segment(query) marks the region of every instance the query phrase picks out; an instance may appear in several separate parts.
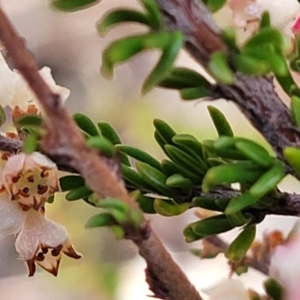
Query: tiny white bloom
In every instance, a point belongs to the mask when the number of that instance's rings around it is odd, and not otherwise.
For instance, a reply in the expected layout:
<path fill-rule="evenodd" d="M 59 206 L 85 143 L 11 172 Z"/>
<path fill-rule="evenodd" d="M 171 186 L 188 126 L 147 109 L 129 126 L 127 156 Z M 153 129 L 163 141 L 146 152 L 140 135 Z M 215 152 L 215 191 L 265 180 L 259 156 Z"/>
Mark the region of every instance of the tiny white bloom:
<path fill-rule="evenodd" d="M 235 300 L 250 300 L 246 289 L 242 283 L 238 280 L 237 279 L 225 278 L 227 279 L 223 279 L 212 286 L 203 290 L 203 292 L 209 296 L 209 300 L 222 300 L 226 299 Z"/>
<path fill-rule="evenodd" d="M 49 272 L 56 276 L 58 271 L 59 264 L 61 259 L 62 253 L 64 253 L 69 256 L 76 259 L 81 258 L 81 254 L 77 253 L 74 249 L 70 241 L 69 235 L 66 228 L 50 219 L 47 218 L 40 212 L 31 209 L 25 212 L 26 217 L 21 231 L 18 235 L 15 244 L 16 249 L 22 259 L 26 261 L 29 269 L 29 276 L 33 276 L 35 271 L 35 263 L 36 263 Z"/>
<path fill-rule="evenodd" d="M 1 84 L 0 95 L 0 102 L 3 107 L 8 106 L 13 109 L 17 107 L 22 111 L 27 112 L 30 105 L 35 107 L 39 108 L 39 104 L 35 95 L 28 86 L 26 82 L 20 74 L 16 71 L 10 69 L 0 51 L 0 80 Z M 59 94 L 63 102 L 69 97 L 70 91 L 64 87 L 57 85 L 52 77 L 50 68 L 44 66 L 39 72 L 50 88 L 53 92 Z"/>
<path fill-rule="evenodd" d="M 9 200 L 9 196 L 7 192 L 2 190 L 1 192 L 0 190 L 0 238 L 6 237 L 7 236 L 16 234 L 20 231 L 22 226 L 25 219 L 24 213 L 19 203 L 12 201 Z"/>
<path fill-rule="evenodd" d="M 10 200 L 16 200 L 23 205 L 27 207 L 32 207 L 37 210 L 44 205 L 48 198 L 58 190 L 58 173 L 56 165 L 45 156 L 37 152 L 35 152 L 29 155 L 22 153 L 9 157 L 1 175 L 3 184 L 10 196 Z"/>

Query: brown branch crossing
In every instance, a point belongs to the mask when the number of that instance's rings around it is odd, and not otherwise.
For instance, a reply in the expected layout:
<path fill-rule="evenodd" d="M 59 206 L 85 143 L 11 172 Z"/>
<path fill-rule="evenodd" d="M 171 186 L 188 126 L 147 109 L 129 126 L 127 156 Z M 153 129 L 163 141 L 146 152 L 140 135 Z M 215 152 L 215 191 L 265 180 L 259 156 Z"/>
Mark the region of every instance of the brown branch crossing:
<path fill-rule="evenodd" d="M 40 76 L 35 62 L 32 56 L 26 48 L 24 42 L 17 34 L 2 9 L 0 9 L 0 39 L 7 52 L 7 55 L 15 67 L 23 76 L 39 100 L 47 116 L 47 122 L 48 132 L 41 145 L 44 152 L 51 157 L 58 157 L 62 156 L 67 159 L 70 166 L 79 171 L 86 181 L 89 187 L 101 198 L 112 197 L 120 199 L 134 209 L 137 209 L 136 203 L 128 194 L 123 184 L 115 173 L 111 171 L 107 165 L 98 155 L 98 154 L 87 146 L 82 135 L 73 121 L 61 103 L 58 95 L 54 94 Z M 148 270 L 152 278 L 155 278 L 150 286 L 155 293 L 159 290 L 164 299 L 175 300 L 202 300 L 201 296 L 191 284 L 185 275 L 173 260 L 153 231 L 145 219 L 143 225 L 138 229 L 133 232 L 124 228 L 128 237 L 139 247 L 139 251 L 142 257 L 146 260 Z"/>

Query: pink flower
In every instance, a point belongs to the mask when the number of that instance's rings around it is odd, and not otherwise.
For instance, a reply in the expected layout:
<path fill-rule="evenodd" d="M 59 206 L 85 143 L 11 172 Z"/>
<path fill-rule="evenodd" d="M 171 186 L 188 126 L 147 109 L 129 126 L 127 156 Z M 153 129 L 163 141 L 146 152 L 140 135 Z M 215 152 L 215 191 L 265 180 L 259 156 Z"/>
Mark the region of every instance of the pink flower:
<path fill-rule="evenodd" d="M 300 299 L 300 284 L 299 286 L 300 278 L 300 232 L 299 223 L 297 223 L 286 243 L 277 247 L 272 254 L 270 264 L 269 275 L 277 280 L 281 284 L 285 291 L 285 300 L 296 300 Z"/>

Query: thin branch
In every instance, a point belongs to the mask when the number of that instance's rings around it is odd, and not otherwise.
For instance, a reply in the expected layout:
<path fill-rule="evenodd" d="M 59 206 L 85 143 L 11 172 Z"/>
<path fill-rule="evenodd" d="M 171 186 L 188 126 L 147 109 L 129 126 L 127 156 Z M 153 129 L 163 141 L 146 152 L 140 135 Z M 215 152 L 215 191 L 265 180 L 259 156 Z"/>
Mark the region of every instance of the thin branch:
<path fill-rule="evenodd" d="M 300 131 L 293 124 L 289 110 L 279 97 L 275 91 L 273 83 L 273 79 L 265 76 L 247 76 L 237 72 L 235 74 L 235 80 L 233 85 L 219 85 L 220 93 L 225 98 L 234 101 L 243 113 L 257 130 L 262 133 L 265 138 L 271 145 L 276 152 L 277 156 L 284 161 L 283 156 L 283 149 L 288 146 L 300 146 Z M 221 31 L 217 26 L 212 18 L 211 14 L 202 2 L 197 0 L 157 0 L 160 8 L 163 14 L 166 27 L 172 30 L 180 30 L 185 35 L 185 45 L 188 52 L 203 66 L 207 66 L 210 56 L 213 52 L 218 50 L 226 52 L 230 55 L 229 50 L 223 41 L 221 35 Z M 294 173 L 286 162 L 287 172 Z"/>
<path fill-rule="evenodd" d="M 24 42 L 17 34 L 2 9 L 0 9 L 0 39 L 7 52 L 7 54 L 14 66 L 23 76 L 39 100 L 47 116 L 46 123 L 48 129 L 47 134 L 42 141 L 41 146 L 43 151 L 52 157 L 58 157 L 62 156 L 68 159 L 68 165 L 78 170 L 85 179 L 89 187 L 101 198 L 112 197 L 120 199 L 134 209 L 138 209 L 136 203 L 128 194 L 122 182 L 119 178 L 107 165 L 99 156 L 98 153 L 87 146 L 82 135 L 62 104 L 58 95 L 54 94 L 47 85 L 39 74 L 36 64 L 32 56 L 26 48 Z M 158 280 L 160 287 L 164 292 L 163 298 L 173 300 L 201 300 L 202 298 L 163 246 L 149 225 L 147 220 L 144 220 L 140 228 L 133 230 L 124 226 L 128 239 L 130 239 L 138 246 L 140 254 L 146 261 L 151 274 Z"/>

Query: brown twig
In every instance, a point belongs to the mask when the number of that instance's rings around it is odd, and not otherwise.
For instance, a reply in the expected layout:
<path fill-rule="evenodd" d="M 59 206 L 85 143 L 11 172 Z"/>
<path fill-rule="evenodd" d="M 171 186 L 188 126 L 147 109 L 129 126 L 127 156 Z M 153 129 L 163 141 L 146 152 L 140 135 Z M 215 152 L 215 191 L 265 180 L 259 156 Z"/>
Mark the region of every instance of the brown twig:
<path fill-rule="evenodd" d="M 235 102 L 243 113 L 257 130 L 262 133 L 265 138 L 271 145 L 276 152 L 277 156 L 284 161 L 283 156 L 283 149 L 288 146 L 300 146 L 300 132 L 293 124 L 289 110 L 276 93 L 273 84 L 273 79 L 263 76 L 248 76 L 235 72 L 235 80 L 233 85 L 219 85 L 219 93 L 224 98 Z M 210 56 L 213 52 L 218 50 L 223 51 L 230 55 L 229 50 L 223 41 L 221 35 L 221 31 L 216 25 L 210 13 L 202 1 L 194 0 L 157 0 L 160 8 L 163 14 L 166 27 L 172 30 L 179 30 L 184 33 L 186 49 L 195 59 L 199 63 L 204 66 L 207 66 Z M 294 173 L 286 162 L 287 172 Z"/>
<path fill-rule="evenodd" d="M 39 100 L 47 116 L 46 124 L 48 128 L 47 134 L 43 140 L 41 146 L 44 152 L 53 157 L 58 157 L 62 156 L 67 159 L 69 165 L 79 171 L 86 181 L 89 187 L 101 198 L 112 197 L 120 199 L 127 204 L 133 209 L 137 209 L 136 203 L 128 194 L 123 184 L 117 176 L 98 155 L 98 154 L 87 146 L 82 135 L 69 115 L 61 103 L 59 96 L 53 93 L 39 74 L 36 64 L 32 56 L 26 48 L 24 42 L 17 34 L 2 9 L 0 9 L 0 39 L 7 52 L 7 54 L 14 66 L 23 76 Z M 146 261 L 151 274 L 159 283 L 159 288 L 165 291 L 163 295 L 165 299 L 176 300 L 201 300 L 201 297 L 178 266 L 173 260 L 153 231 L 145 219 L 140 228 L 134 230 L 124 227 L 128 238 L 132 240 L 139 248 L 140 254 Z"/>

